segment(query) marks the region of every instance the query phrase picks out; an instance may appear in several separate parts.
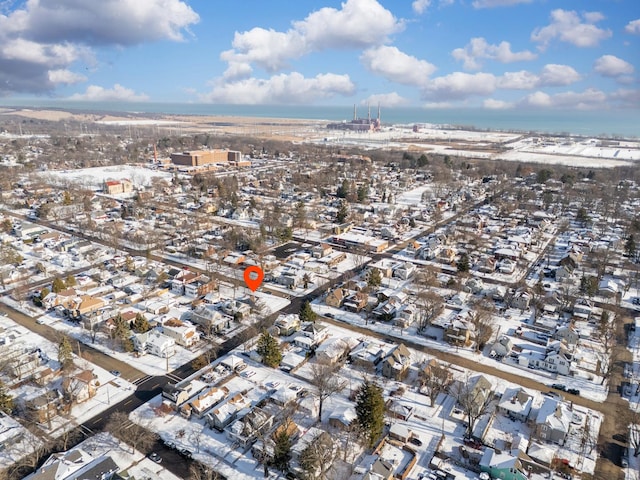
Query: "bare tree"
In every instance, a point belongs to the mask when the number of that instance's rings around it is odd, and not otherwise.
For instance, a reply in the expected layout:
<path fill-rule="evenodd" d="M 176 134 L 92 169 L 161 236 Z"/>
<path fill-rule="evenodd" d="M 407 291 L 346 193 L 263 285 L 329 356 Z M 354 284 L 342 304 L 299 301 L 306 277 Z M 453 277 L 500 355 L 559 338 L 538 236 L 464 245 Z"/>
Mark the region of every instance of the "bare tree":
<path fill-rule="evenodd" d="M 336 478 L 330 475 L 337 452 L 332 437 L 326 432 L 322 432 L 319 436 L 312 440 L 306 448 L 300 453 L 300 464 L 302 468 L 307 474 L 307 478 L 321 480 Z"/>
<path fill-rule="evenodd" d="M 212 468 L 208 466 L 203 465 L 199 463 L 192 463 L 189 470 L 189 480 L 218 480 L 221 478 L 218 472 L 217 472 Z"/>
<path fill-rule="evenodd" d="M 493 304 L 487 301 L 481 301 L 475 303 L 472 307 L 473 309 L 470 313 L 470 321 L 474 328 L 475 338 L 475 348 L 476 352 L 481 351 L 491 338 L 494 332 L 495 318 L 495 308 Z"/>
<path fill-rule="evenodd" d="M 488 387 L 486 388 L 480 385 L 482 376 L 477 377 L 475 381 L 471 381 L 468 374 L 466 378 L 453 384 L 449 392 L 457 401 L 467 419 L 467 435 L 471 435 L 477 422 L 484 414 L 489 412 L 492 405 L 492 396 Z"/>
<path fill-rule="evenodd" d="M 615 324 L 613 320 L 613 315 L 607 310 L 603 310 L 599 323 L 595 331 L 595 337 L 600 343 L 601 349 L 597 354 L 599 373 L 602 377 L 601 384 L 603 384 L 610 376 L 616 361 L 620 355 L 618 349 L 616 349 L 616 337 Z"/>
<path fill-rule="evenodd" d="M 123 412 L 115 412 L 110 417 L 107 423 L 106 430 L 132 447 L 132 451 L 139 449 L 146 450 L 155 442 L 157 435 L 148 429 L 148 424 L 137 424 L 130 421 L 127 414 Z"/>
<path fill-rule="evenodd" d="M 433 321 L 442 311 L 444 307 L 444 301 L 442 297 L 433 290 L 423 289 L 417 295 L 416 303 L 418 307 L 417 331 L 421 333 L 427 330 Z"/>
<path fill-rule="evenodd" d="M 432 408 L 435 404 L 435 402 L 439 394 L 445 392 L 451 381 L 452 377 L 449 365 L 441 364 L 434 360 L 430 360 L 420 371 L 420 379 L 422 387 L 426 389 Z"/>
<path fill-rule="evenodd" d="M 333 395 L 340 392 L 346 388 L 347 382 L 339 377 L 337 374 L 339 368 L 316 363 L 311 366 L 312 375 L 310 381 L 313 386 L 319 402 L 318 421 L 322 423 L 322 413 L 324 401 Z"/>

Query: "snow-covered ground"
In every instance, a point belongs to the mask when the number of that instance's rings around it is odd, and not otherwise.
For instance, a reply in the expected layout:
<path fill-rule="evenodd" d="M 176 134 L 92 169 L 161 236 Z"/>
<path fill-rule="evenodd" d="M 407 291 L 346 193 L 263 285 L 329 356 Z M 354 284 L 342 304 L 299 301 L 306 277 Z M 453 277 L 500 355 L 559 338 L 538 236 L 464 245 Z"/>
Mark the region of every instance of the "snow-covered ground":
<path fill-rule="evenodd" d="M 418 368 L 430 359 L 428 355 L 410 349 L 412 366 L 405 382 L 398 382 L 382 377 L 376 377 L 389 400 L 411 408 L 412 416 L 407 420 L 389 419 L 389 426 L 402 423 L 419 437 L 422 445 L 414 446 L 420 460 L 411 472 L 412 478 L 429 471 L 430 463 L 442 462 L 441 469 L 455 471 L 458 478 L 473 479 L 478 475 L 457 466 L 454 461 L 447 462 L 433 457 L 441 435 L 446 436 L 439 450 L 453 458 L 460 458 L 458 450 L 465 432 L 453 398 L 444 394 L 439 395 L 434 406 L 430 405 L 429 398 L 411 386 L 417 384 Z M 209 428 L 204 422 L 193 415 L 189 420 L 174 411 L 163 415 L 158 408 L 162 402 L 162 397 L 158 396 L 132 413 L 131 419 L 159 433 L 164 440 L 175 442 L 178 448 L 185 448 L 191 451 L 196 459 L 211 466 L 228 478 L 249 479 L 262 477 L 262 467 L 251 455 L 250 451 L 240 452 L 226 434 Z M 294 420 L 303 430 L 313 426 L 317 418 L 317 409 L 310 380 L 312 360 L 301 366 L 292 374 L 258 364 L 243 355 L 244 347 L 240 347 L 230 354 L 242 359 L 248 366 L 240 375 L 232 375 L 220 384 L 227 388 L 229 397 L 241 391 L 253 405 L 269 397 L 273 391 L 305 388 L 311 393 L 294 415 Z M 354 406 L 349 397 L 363 381 L 363 372 L 347 364 L 338 373 L 344 384 L 344 390 L 326 400 L 323 407 L 323 423 L 327 422 L 330 414 L 340 408 Z M 569 459 L 572 464 L 580 464 L 584 472 L 593 472 L 597 455 L 595 450 L 583 457 L 579 453 L 578 445 L 570 438 L 563 447 L 553 446 L 563 458 Z M 496 436 L 487 438 L 498 448 L 502 447 L 500 438 L 513 438 L 520 432 L 527 436 L 531 434 L 529 425 L 510 421 L 498 414 L 497 426 L 492 430 Z M 597 437 L 601 420 L 600 414 L 580 407 L 582 421 L 590 421 L 592 436 Z M 353 335 L 350 330 L 333 325 L 315 322 L 326 327 L 330 338 L 350 339 Z M 484 375 L 490 382 L 496 395 L 500 396 L 506 389 L 519 387 L 499 378 Z M 538 391 L 528 391 L 534 398 L 530 419 L 534 417 L 546 397 Z M 451 370 L 456 380 L 467 381 L 478 374 L 455 367 Z M 363 460 L 362 451 L 352 445 L 349 449 L 354 467 Z M 280 408 L 268 401 L 261 408 L 278 413 Z M 362 335 L 358 340 L 375 344 L 381 341 Z M 200 374 L 194 374 L 192 382 L 199 382 Z M 399 388 L 403 389 L 401 394 L 393 394 Z M 344 477 L 335 472 L 335 479 Z M 339 434 L 333 432 L 334 438 L 339 439 Z"/>
<path fill-rule="evenodd" d="M 74 362 L 77 368 L 91 370 L 95 377 L 97 386 L 95 396 L 79 404 L 74 405 L 69 414 L 64 416 L 59 416 L 52 419 L 51 425 L 39 425 L 49 435 L 56 437 L 97 414 L 130 395 L 134 389 L 133 385 L 125 380 L 117 377 L 100 367 L 74 355 Z M 54 371 L 59 369 L 58 354 L 58 346 L 54 344 L 15 322 L 8 317 L 0 317 L 0 328 L 6 338 L 12 338 L 14 342 L 18 342 L 27 351 L 38 352 L 41 364 L 38 369 L 50 368 Z M 43 388 L 29 382 L 18 385 L 12 389 L 12 394 L 18 402 L 43 394 L 47 387 Z M 5 384 L 11 385 L 13 381 L 9 382 Z"/>
<path fill-rule="evenodd" d="M 97 189 L 102 187 L 105 180 L 120 180 L 127 179 L 137 186 L 146 186 L 150 185 L 153 178 L 159 178 L 170 179 L 172 175 L 170 173 L 137 166 L 125 165 L 113 166 L 97 167 L 69 170 L 52 170 L 36 173 L 44 180 L 53 184 L 58 184 L 62 182 L 72 182 L 80 184 L 85 187 Z"/>
<path fill-rule="evenodd" d="M 328 314 L 334 319 L 384 335 L 395 338 L 399 343 L 406 339 L 430 349 L 446 352 L 482 363 L 516 375 L 525 376 L 544 384 L 563 383 L 569 388 L 575 388 L 581 391 L 581 396 L 597 402 L 605 402 L 607 395 L 607 384 L 600 385 L 598 376 L 592 375 L 592 381 L 587 375 L 573 376 L 564 376 L 537 369 L 531 369 L 524 367 L 507 357 L 500 361 L 493 359 L 482 353 L 476 353 L 470 348 L 455 347 L 445 343 L 442 339 L 434 340 L 427 338 L 423 335 L 418 334 L 415 327 L 402 329 L 389 323 L 368 321 L 358 314 L 344 311 L 340 309 L 321 304 L 317 301 L 312 304 L 313 311 L 324 316 Z M 500 319 L 500 326 L 495 338 L 501 334 L 512 333 L 530 317 L 530 312 L 521 313 L 517 310 L 510 309 Z M 523 350 L 544 351 L 544 348 L 525 337 L 514 339 L 514 344 L 523 346 Z M 535 334 L 531 333 L 532 339 Z"/>

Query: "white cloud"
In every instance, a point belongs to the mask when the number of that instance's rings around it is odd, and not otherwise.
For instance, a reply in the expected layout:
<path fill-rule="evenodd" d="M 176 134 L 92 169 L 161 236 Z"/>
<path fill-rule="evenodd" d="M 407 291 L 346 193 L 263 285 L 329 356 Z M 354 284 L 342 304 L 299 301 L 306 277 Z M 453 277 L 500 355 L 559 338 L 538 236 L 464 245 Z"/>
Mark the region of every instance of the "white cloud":
<path fill-rule="evenodd" d="M 71 71 L 66 69 L 58 69 L 56 70 L 49 70 L 48 75 L 49 81 L 55 84 L 73 84 L 83 82 L 87 80 L 85 76 Z"/>
<path fill-rule="evenodd" d="M 537 91 L 526 96 L 521 102 L 522 105 L 536 107 L 548 107 L 552 105 L 551 96 L 541 91 Z"/>
<path fill-rule="evenodd" d="M 634 71 L 634 67 L 629 63 L 613 55 L 603 55 L 596 60 L 594 64 L 594 70 L 601 75 L 608 77 L 618 77 L 624 75 L 631 75 Z"/>
<path fill-rule="evenodd" d="M 567 65 L 553 64 L 548 64 L 543 67 L 540 76 L 540 86 L 564 86 L 569 85 L 581 80 L 582 76 L 573 68 Z"/>
<path fill-rule="evenodd" d="M 424 103 L 424 108 L 437 109 L 446 109 L 454 107 L 453 103 L 447 102 L 429 102 L 425 104 Z"/>
<path fill-rule="evenodd" d="M 615 102 L 619 104 L 622 108 L 640 108 L 640 89 L 619 89 L 609 95 L 611 102 Z"/>
<path fill-rule="evenodd" d="M 581 75 L 574 69 L 568 65 L 546 64 L 542 69 L 539 75 L 525 70 L 513 72 L 507 72 L 498 78 L 497 87 L 507 89 L 512 89 L 529 90 L 545 86 L 566 86 L 581 80 Z"/>
<path fill-rule="evenodd" d="M 76 93 L 69 97 L 69 100 L 94 101 L 124 101 L 139 102 L 146 101 L 149 99 L 147 95 L 143 94 L 137 94 L 131 89 L 122 86 L 118 84 L 114 84 L 114 86 L 110 89 L 95 85 L 90 85 L 87 89 L 85 93 Z"/>
<path fill-rule="evenodd" d="M 231 49 L 222 53 L 220 57 L 223 61 L 249 64 L 253 63 L 270 72 L 276 72 L 286 67 L 289 60 L 296 59 L 311 52 L 334 48 L 338 49 L 363 48 L 384 43 L 390 35 L 403 29 L 403 23 L 395 18 L 392 13 L 375 0 L 348 0 L 341 5 L 341 9 L 326 7 L 310 13 L 304 20 L 293 22 L 293 27 L 285 32 L 281 32 L 257 27 L 248 31 L 235 33 Z"/>
<path fill-rule="evenodd" d="M 26 31 L 33 40 L 47 42 L 76 41 L 93 45 L 100 44 L 130 45 L 160 39 L 183 40 L 182 30 L 199 21 L 199 16 L 188 4 L 181 0 L 110 0 L 106 1 L 50 0 L 29 0 L 23 9 L 17 10 L 8 16 L 8 21 L 18 22 L 22 31 Z"/>
<path fill-rule="evenodd" d="M 223 74 L 223 79 L 231 81 L 249 77 L 253 70 L 249 64 L 245 63 L 233 61 L 229 63 L 227 68 Z"/>
<path fill-rule="evenodd" d="M 516 72 L 507 72 L 498 78 L 498 87 L 506 89 L 516 89 L 529 90 L 537 87 L 540 83 L 540 77 L 532 72 L 526 71 L 520 71 Z"/>
<path fill-rule="evenodd" d="M 352 95 L 355 91 L 355 87 L 348 75 L 320 74 L 313 78 L 306 78 L 298 72 L 287 74 L 280 74 L 267 79 L 248 78 L 232 82 L 222 83 L 214 87 L 210 93 L 200 96 L 203 101 L 215 103 L 244 104 L 311 104 L 318 100 L 329 98 L 339 95 Z"/>
<path fill-rule="evenodd" d="M 608 103 L 609 99 L 606 93 L 593 88 L 589 88 L 581 92 L 575 92 L 571 91 L 563 92 L 552 95 L 539 91 L 526 96 L 518 104 L 524 106 L 542 108 L 569 108 L 581 110 L 586 110 L 609 107 Z"/>
<path fill-rule="evenodd" d="M 436 70 L 435 66 L 424 60 L 420 60 L 401 51 L 398 48 L 390 46 L 380 46 L 371 48 L 364 51 L 360 58 L 361 61 L 368 70 L 389 80 L 397 83 L 416 86 L 422 86 L 427 84 L 430 75 Z"/>
<path fill-rule="evenodd" d="M 484 8 L 490 8 L 508 6 L 517 5 L 515 4 L 531 3 L 533 0 L 474 0 L 472 3 L 473 7 L 477 9 Z"/>
<path fill-rule="evenodd" d="M 483 103 L 484 108 L 495 110 L 502 110 L 511 108 L 514 106 L 512 103 L 494 99 L 490 98 L 484 100 Z"/>
<path fill-rule="evenodd" d="M 199 21 L 199 17 L 183 0 L 114 0 L 90 1 L 68 0 L 27 0 L 11 11 L 0 15 L 0 95 L 18 92 L 43 93 L 52 91 L 58 84 L 81 81 L 79 76 L 71 75 L 70 70 L 76 63 L 95 64 L 92 47 L 108 45 L 124 46 L 162 39 L 183 40 L 183 32 L 188 31 L 189 26 Z"/>
<path fill-rule="evenodd" d="M 444 100 L 457 99 L 463 99 L 475 95 L 488 95 L 494 92 L 498 81 L 494 75 L 487 73 L 481 73 L 471 74 L 460 72 L 455 72 L 448 75 L 436 78 L 427 85 L 424 94 L 429 98 L 446 99 Z"/>
<path fill-rule="evenodd" d="M 556 9 L 551 12 L 551 23 L 544 27 L 535 29 L 531 35 L 531 39 L 540 44 L 540 48 L 545 49 L 553 39 L 557 38 L 561 41 L 566 42 L 578 47 L 592 47 L 597 46 L 599 42 L 612 36 L 611 30 L 599 28 L 593 24 L 605 18 L 598 12 L 587 12 L 582 14 L 582 20 L 576 11 L 569 11 L 561 9 Z"/>
<path fill-rule="evenodd" d="M 412 3 L 412 8 L 415 13 L 419 15 L 423 14 L 428 8 L 431 4 L 431 0 L 414 0 Z"/>
<path fill-rule="evenodd" d="M 382 107 L 390 107 L 403 106 L 409 104 L 409 100 L 401 96 L 396 92 L 390 92 L 392 93 L 379 94 L 375 94 L 370 96 L 365 100 L 361 103 L 366 105 L 367 104 L 374 106 L 379 104 Z"/>
<path fill-rule="evenodd" d="M 640 19 L 635 19 L 637 20 L 630 21 L 625 27 L 625 31 L 630 34 L 640 35 Z"/>
<path fill-rule="evenodd" d="M 510 43 L 505 41 L 496 45 L 487 43 L 485 39 L 481 37 L 472 38 L 464 48 L 458 48 L 452 51 L 452 56 L 457 60 L 462 61 L 465 69 L 474 70 L 481 68 L 481 59 L 487 59 L 496 60 L 502 63 L 510 63 L 520 61 L 527 61 L 535 59 L 537 55 L 531 51 L 512 52 Z"/>

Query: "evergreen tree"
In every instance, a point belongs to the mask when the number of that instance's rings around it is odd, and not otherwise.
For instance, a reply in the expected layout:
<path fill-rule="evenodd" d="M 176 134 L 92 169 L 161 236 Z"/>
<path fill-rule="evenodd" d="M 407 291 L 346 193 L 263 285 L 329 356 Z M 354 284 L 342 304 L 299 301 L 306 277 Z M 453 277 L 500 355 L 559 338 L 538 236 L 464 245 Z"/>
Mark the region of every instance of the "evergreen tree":
<path fill-rule="evenodd" d="M 257 352 L 262 358 L 263 363 L 268 366 L 274 368 L 278 366 L 282 359 L 282 354 L 279 343 L 276 339 L 265 330 L 264 330 L 258 341 L 257 348 Z"/>
<path fill-rule="evenodd" d="M 347 218 L 349 214 L 347 206 L 345 201 L 341 201 L 336 216 L 336 222 L 339 223 L 344 223 Z"/>
<path fill-rule="evenodd" d="M 151 328 L 148 321 L 144 315 L 140 313 L 137 313 L 132 326 L 133 331 L 137 333 L 144 333 L 150 330 Z"/>
<path fill-rule="evenodd" d="M 0 380 L 0 411 L 10 415 L 13 410 L 15 405 L 13 399 L 9 394 L 4 384 Z"/>
<path fill-rule="evenodd" d="M 424 167 L 429 164 L 429 160 L 427 156 L 424 154 L 423 154 L 418 158 L 417 163 L 418 168 L 420 168 Z"/>
<path fill-rule="evenodd" d="M 372 268 L 369 272 L 367 280 L 368 285 L 372 287 L 379 287 L 381 284 L 382 280 L 382 276 L 380 270 L 377 268 Z"/>
<path fill-rule="evenodd" d="M 52 285 L 52 290 L 54 293 L 58 293 L 66 288 L 65 283 L 61 278 L 57 277 L 53 280 Z"/>
<path fill-rule="evenodd" d="M 317 314 L 313 310 L 309 301 L 305 301 L 302 305 L 299 313 L 299 317 L 301 322 L 313 322 L 317 318 Z"/>
<path fill-rule="evenodd" d="M 357 198 L 359 202 L 363 202 L 368 199 L 369 193 L 369 189 L 368 185 L 364 184 L 357 188 Z"/>
<path fill-rule="evenodd" d="M 68 337 L 64 336 L 59 344 L 58 349 L 58 359 L 63 369 L 70 367 L 73 363 L 72 347 Z"/>
<path fill-rule="evenodd" d="M 576 220 L 577 220 L 584 225 L 586 225 L 589 221 L 590 220 L 586 210 L 584 207 L 580 207 L 577 212 L 576 216 Z"/>
<path fill-rule="evenodd" d="M 629 235 L 626 242 L 625 243 L 625 251 L 627 255 L 631 258 L 635 256 L 636 252 L 636 246 L 635 239 L 633 234 Z"/>
<path fill-rule="evenodd" d="M 76 285 L 76 280 L 74 276 L 72 275 L 68 275 L 66 278 L 65 283 L 66 287 L 72 287 Z"/>
<path fill-rule="evenodd" d="M 468 254 L 463 252 L 460 256 L 459 260 L 456 265 L 459 272 L 468 272 L 470 268 L 470 264 Z"/>
<path fill-rule="evenodd" d="M 341 185 L 337 188 L 336 195 L 339 198 L 346 198 L 349 194 L 349 184 L 348 180 L 344 179 Z"/>
<path fill-rule="evenodd" d="M 384 419 L 385 407 L 382 388 L 375 383 L 368 380 L 365 380 L 356 393 L 356 404 L 355 408 L 357 417 L 356 420 L 357 424 L 362 430 L 366 437 L 369 448 L 373 447 L 382 434 L 384 426 Z"/>
<path fill-rule="evenodd" d="M 288 470 L 291 458 L 291 452 L 292 442 L 286 428 L 287 424 L 285 424 L 274 434 L 274 448 L 273 463 L 274 467 L 283 472 L 287 472 Z"/>
<path fill-rule="evenodd" d="M 40 294 L 40 298 L 41 300 L 45 298 L 50 294 L 50 290 L 46 287 L 45 287 L 41 290 Z"/>

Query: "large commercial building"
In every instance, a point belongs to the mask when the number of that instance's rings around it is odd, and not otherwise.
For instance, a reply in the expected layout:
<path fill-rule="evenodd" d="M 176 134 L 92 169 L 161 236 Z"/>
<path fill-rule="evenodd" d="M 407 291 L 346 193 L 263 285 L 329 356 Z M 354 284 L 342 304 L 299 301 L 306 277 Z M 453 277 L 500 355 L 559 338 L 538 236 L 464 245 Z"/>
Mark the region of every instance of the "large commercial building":
<path fill-rule="evenodd" d="M 236 162 L 241 162 L 241 152 L 222 149 L 217 149 L 215 150 L 205 150 L 189 151 L 171 154 L 171 160 L 173 164 L 187 166 L 200 166 L 219 163 Z"/>

